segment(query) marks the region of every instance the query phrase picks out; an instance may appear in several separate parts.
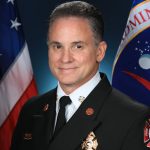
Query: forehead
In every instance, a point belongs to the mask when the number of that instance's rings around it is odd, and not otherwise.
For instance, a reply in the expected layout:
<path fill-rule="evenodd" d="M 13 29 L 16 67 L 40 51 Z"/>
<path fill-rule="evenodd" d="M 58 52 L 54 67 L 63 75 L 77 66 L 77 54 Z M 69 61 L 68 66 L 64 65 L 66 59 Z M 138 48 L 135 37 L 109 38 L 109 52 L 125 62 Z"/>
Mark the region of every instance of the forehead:
<path fill-rule="evenodd" d="M 58 23 L 59 21 L 59 23 L 62 22 L 69 20 L 71 23 L 71 21 L 80 22 L 84 22 L 85 24 L 89 24 L 90 26 L 90 22 L 87 18 L 80 16 L 58 16 L 57 18 L 53 19 L 52 18 L 52 22 L 50 21 L 49 27 L 50 29 L 53 25 L 54 24 Z"/>
<path fill-rule="evenodd" d="M 59 36 L 60 36 L 60 37 L 65 35 L 68 36 L 66 35 L 70 36 L 68 35 L 76 36 L 80 34 L 82 35 L 83 34 L 86 36 L 91 36 L 93 35 L 91 27 L 88 19 L 80 17 L 74 17 L 70 16 L 72 17 L 62 17 L 57 19 L 50 25 L 48 34 L 48 38 Z"/>
<path fill-rule="evenodd" d="M 60 27 L 58 29 L 65 26 L 70 27 L 72 27 L 72 31 L 73 29 L 78 27 L 79 28 L 83 27 L 85 28 L 89 28 L 92 32 L 92 29 L 90 21 L 88 19 L 81 17 L 71 16 L 67 16 L 69 17 L 60 17 L 56 19 L 51 23 L 50 23 L 49 27 L 49 31 L 51 31 L 55 29 L 56 27 Z"/>

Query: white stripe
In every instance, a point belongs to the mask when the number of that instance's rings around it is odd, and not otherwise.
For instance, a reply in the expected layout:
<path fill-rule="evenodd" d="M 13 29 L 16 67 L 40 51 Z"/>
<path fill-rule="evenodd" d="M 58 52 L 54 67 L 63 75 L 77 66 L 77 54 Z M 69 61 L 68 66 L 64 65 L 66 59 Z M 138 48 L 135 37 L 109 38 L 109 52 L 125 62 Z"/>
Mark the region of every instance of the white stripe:
<path fill-rule="evenodd" d="M 27 44 L 25 44 L 25 46 L 22 52 L 13 65 L 9 70 L 6 75 L 1 82 L 0 87 L 0 127 L 4 121 L 5 120 L 16 103 L 22 95 L 25 90 L 30 83 L 32 79 L 33 73 L 31 65 Z"/>

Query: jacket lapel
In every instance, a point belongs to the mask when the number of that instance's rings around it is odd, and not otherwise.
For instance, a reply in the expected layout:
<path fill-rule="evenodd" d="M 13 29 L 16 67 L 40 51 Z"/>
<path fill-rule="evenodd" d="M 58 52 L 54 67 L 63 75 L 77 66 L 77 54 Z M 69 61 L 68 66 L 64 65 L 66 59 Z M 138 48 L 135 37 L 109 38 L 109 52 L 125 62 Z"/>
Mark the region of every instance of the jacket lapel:
<path fill-rule="evenodd" d="M 33 113 L 31 117 L 32 121 L 32 128 L 33 126 L 32 132 L 34 136 L 33 141 L 37 142 L 33 145 L 37 145 L 37 149 L 40 149 L 39 147 L 43 147 L 41 149 L 45 149 L 43 148 L 48 145 L 51 139 L 53 134 L 53 130 L 55 115 L 55 111 L 56 93 L 56 89 L 52 92 L 48 93 L 45 95 L 39 98 L 38 103 L 39 101 L 39 103 L 36 108 L 36 110 L 34 110 L 34 115 Z"/>
<path fill-rule="evenodd" d="M 102 108 L 106 98 L 111 90 L 112 89 L 105 75 L 101 75 L 103 76 L 101 81 L 97 86 L 85 100 L 82 104 L 69 121 L 60 132 L 56 138 L 51 142 L 48 149 L 51 150 L 51 149 L 58 150 L 62 149 L 69 150 L 73 150 L 80 146 L 82 142 L 87 136 L 91 131 L 95 131 L 97 127 L 99 127 L 102 123 L 102 118 L 100 114 Z"/>
<path fill-rule="evenodd" d="M 53 135 L 54 123 L 55 119 L 55 115 L 56 101 L 56 91 L 51 97 L 51 99 L 52 101 L 44 105 L 47 106 L 45 105 L 49 104 L 49 112 L 48 110 L 46 114 L 45 112 L 44 118 L 45 116 L 45 122 L 44 129 L 43 127 L 46 136 L 45 137 L 47 138 L 43 138 L 46 140 L 46 145 L 49 144 L 50 141 Z"/>

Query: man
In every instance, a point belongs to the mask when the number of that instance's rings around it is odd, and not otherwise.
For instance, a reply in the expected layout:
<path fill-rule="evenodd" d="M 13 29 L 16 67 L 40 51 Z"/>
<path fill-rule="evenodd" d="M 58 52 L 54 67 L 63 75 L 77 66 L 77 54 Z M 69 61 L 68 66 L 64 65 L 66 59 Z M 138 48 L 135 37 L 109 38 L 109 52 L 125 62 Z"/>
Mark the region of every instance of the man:
<path fill-rule="evenodd" d="M 101 73 L 99 76 L 98 70 L 100 62 L 103 60 L 107 46 L 106 42 L 103 39 L 103 23 L 102 16 L 95 7 L 85 2 L 75 1 L 59 5 L 52 13 L 50 17 L 48 36 L 48 47 L 49 65 L 53 74 L 58 80 L 58 84 L 57 88 L 43 95 L 33 98 L 26 103 L 21 112 L 12 142 L 11 150 L 77 150 L 81 149 L 86 150 L 140 150 L 148 149 L 144 143 L 144 128 L 148 115 L 148 109 L 147 107 L 133 101 L 128 97 L 116 90 L 112 88 L 105 74 Z M 66 100 L 66 104 L 61 104 L 65 102 Z M 69 103 L 69 98 L 71 99 Z"/>

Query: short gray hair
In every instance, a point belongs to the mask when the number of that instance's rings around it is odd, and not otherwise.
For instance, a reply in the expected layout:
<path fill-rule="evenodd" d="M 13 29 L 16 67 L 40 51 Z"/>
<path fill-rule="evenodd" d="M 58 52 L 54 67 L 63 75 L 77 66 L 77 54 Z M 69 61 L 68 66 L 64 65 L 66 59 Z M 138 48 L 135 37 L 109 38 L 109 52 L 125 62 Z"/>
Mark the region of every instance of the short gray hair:
<path fill-rule="evenodd" d="M 63 17 L 80 17 L 88 20 L 90 24 L 94 37 L 96 45 L 97 44 L 103 39 L 104 31 L 104 22 L 102 16 L 100 12 L 97 8 L 90 4 L 86 2 L 80 1 L 70 1 L 72 2 L 68 2 L 61 4 L 54 9 L 50 16 L 49 24 L 49 28 L 50 30 L 51 26 L 55 20 L 56 20 Z"/>

